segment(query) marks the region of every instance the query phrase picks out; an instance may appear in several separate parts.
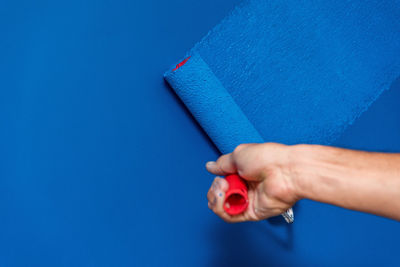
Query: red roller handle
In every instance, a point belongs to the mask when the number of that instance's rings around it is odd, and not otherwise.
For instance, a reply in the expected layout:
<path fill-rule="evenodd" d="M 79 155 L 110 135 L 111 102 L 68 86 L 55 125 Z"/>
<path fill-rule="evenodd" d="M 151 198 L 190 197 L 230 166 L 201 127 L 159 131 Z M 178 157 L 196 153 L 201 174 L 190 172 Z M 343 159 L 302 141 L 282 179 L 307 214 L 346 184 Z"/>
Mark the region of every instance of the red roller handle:
<path fill-rule="evenodd" d="M 226 193 L 225 197 L 224 208 L 227 213 L 231 215 L 236 215 L 241 213 L 245 211 L 248 205 L 248 197 L 247 193 L 248 189 L 246 181 L 236 174 L 226 176 L 225 178 L 229 185 L 228 191 Z"/>

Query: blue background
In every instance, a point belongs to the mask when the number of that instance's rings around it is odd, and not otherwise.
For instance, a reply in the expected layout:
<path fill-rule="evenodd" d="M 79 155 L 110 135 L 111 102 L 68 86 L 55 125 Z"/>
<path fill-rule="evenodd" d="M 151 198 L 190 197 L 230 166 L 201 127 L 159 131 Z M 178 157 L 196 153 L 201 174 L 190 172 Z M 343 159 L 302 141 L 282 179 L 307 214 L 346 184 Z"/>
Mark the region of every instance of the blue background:
<path fill-rule="evenodd" d="M 0 266 L 221 266 L 294 264 L 301 265 L 331 265 L 364 263 L 385 265 L 394 264 L 400 232 L 398 222 L 303 200 L 296 206 L 296 223 L 287 227 L 279 217 L 266 222 L 229 225 L 222 222 L 207 209 L 206 193 L 213 177 L 204 170 L 205 161 L 216 159 L 218 152 L 162 78 L 162 74 L 224 17 L 240 1 L 192 0 L 110 1 L 0 1 Z M 400 118 L 399 114 L 400 84 L 398 80 L 370 109 L 349 128 L 335 144 L 343 147 L 384 151 L 400 151 Z"/>

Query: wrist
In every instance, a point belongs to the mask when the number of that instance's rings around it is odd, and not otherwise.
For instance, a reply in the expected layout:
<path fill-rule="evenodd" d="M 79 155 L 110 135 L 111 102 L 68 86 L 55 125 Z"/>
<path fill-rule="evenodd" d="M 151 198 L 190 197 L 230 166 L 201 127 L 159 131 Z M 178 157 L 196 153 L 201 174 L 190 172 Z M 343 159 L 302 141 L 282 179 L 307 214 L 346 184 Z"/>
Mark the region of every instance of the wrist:
<path fill-rule="evenodd" d="M 310 193 L 313 186 L 316 174 L 317 173 L 315 169 L 318 164 L 317 161 L 319 157 L 316 154 L 320 146 L 312 145 L 301 144 L 297 145 L 290 146 L 290 161 L 289 165 L 293 184 L 294 193 L 298 199 L 310 198 Z"/>

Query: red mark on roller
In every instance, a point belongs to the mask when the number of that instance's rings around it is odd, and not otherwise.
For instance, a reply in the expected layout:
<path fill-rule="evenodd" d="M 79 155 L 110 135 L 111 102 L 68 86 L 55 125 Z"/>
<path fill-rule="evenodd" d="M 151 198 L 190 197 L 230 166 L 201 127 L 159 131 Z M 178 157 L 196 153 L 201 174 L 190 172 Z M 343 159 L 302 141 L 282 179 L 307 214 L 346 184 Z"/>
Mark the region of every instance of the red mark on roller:
<path fill-rule="evenodd" d="M 246 181 L 239 176 L 235 174 L 229 175 L 225 178 L 229 185 L 228 191 L 226 192 L 224 205 L 224 209 L 227 213 L 231 215 L 235 215 L 239 214 L 243 212 L 247 209 L 248 205 L 248 196 L 247 192 L 248 190 Z"/>
<path fill-rule="evenodd" d="M 183 61 L 176 65 L 176 67 L 172 70 L 175 71 L 186 63 L 190 58 L 190 55 L 189 57 L 183 60 Z"/>

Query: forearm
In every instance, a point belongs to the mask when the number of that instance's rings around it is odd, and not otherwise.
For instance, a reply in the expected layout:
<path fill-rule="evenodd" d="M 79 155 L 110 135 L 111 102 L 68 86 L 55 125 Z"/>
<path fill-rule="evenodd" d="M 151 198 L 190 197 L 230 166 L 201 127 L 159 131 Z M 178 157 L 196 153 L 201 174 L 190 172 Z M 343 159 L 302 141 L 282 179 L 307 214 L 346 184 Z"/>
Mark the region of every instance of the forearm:
<path fill-rule="evenodd" d="M 297 146 L 293 146 L 293 159 L 292 170 L 295 174 L 296 179 L 295 183 L 298 194 L 300 198 L 306 198 L 343 207 L 345 208 L 367 212 L 400 220 L 400 154 L 378 153 L 366 152 L 343 149 L 324 146 L 310 145 L 301 145 Z"/>

